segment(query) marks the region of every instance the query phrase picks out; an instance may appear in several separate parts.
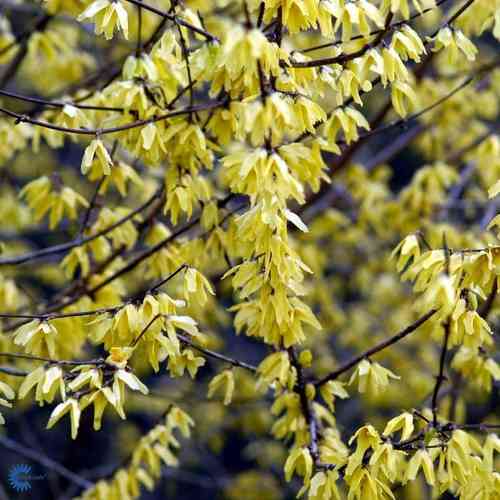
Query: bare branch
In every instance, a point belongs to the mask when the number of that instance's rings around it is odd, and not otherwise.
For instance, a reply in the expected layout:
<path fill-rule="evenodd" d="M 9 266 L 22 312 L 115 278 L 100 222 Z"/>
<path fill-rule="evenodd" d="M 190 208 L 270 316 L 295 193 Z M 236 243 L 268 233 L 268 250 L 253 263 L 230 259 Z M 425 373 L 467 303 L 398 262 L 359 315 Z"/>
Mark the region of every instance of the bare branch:
<path fill-rule="evenodd" d="M 184 335 L 180 334 L 177 334 L 177 337 L 184 343 L 194 349 L 208 356 L 236 367 L 240 367 L 248 370 L 254 373 L 258 372 L 256 367 L 250 364 L 227 356 L 219 353 L 194 344 L 193 342 Z"/>
<path fill-rule="evenodd" d="M 29 459 L 56 473 L 72 482 L 82 488 L 88 488 L 94 485 L 92 482 L 77 474 L 71 471 L 61 464 L 55 461 L 46 455 L 13 440 L 13 439 L 0 435 L 0 445 L 9 450 L 19 455 Z"/>
<path fill-rule="evenodd" d="M 368 358 L 375 354 L 392 345 L 395 344 L 405 337 L 417 330 L 420 326 L 432 317 L 437 311 L 437 309 L 432 309 L 406 328 L 400 332 L 370 349 L 350 360 L 337 369 L 321 379 L 314 382 L 315 387 L 319 387 L 328 382 L 337 378 L 342 374 L 348 371 L 364 359 Z"/>

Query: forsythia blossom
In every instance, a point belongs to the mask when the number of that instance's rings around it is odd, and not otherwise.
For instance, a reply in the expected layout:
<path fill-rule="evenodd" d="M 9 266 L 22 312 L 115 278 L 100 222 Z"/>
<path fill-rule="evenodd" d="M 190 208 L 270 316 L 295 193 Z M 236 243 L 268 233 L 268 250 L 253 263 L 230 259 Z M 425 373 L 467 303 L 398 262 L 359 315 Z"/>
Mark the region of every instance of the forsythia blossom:
<path fill-rule="evenodd" d="M 107 446 L 90 481 L 78 479 L 81 500 L 136 500 L 168 479 L 168 495 L 183 496 L 178 483 L 187 479 L 194 495 L 214 476 L 219 498 L 277 500 L 295 494 L 309 500 L 385 500 L 451 497 L 461 500 L 498 500 L 500 488 L 497 392 L 500 372 L 497 348 L 500 278 L 500 138 L 499 133 L 500 71 L 493 44 L 500 36 L 500 0 L 448 2 L 429 0 L 50 0 L 34 3 L 9 0 L 0 17 L 0 396 L 1 447 L 16 448 L 14 432 L 27 414 L 31 425 L 43 420 L 57 444 L 66 428 L 79 447 Z M 171 472 L 178 465 L 190 471 Z"/>

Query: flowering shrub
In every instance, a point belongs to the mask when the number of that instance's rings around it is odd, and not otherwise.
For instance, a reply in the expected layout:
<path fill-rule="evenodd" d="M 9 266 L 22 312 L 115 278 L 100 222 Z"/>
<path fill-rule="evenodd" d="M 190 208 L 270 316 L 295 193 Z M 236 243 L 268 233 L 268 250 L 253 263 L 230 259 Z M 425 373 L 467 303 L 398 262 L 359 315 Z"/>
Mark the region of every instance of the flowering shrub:
<path fill-rule="evenodd" d="M 113 471 L 92 478 L 76 476 L 77 495 L 81 499 L 138 499 L 143 489 L 154 490 L 165 469 L 201 466 L 189 451 L 190 441 L 219 453 L 236 433 L 245 467 L 221 479 L 218 493 L 228 499 L 278 499 L 297 495 L 313 500 L 437 498 L 446 493 L 462 500 L 500 499 L 498 417 L 498 354 L 494 331 L 498 324 L 500 149 L 498 132 L 500 0 L 42 0 L 37 2 L 9 0 L 0 12 L 0 396 L 1 444 L 15 450 L 8 428 L 33 405 L 48 406 L 47 428 L 69 424 L 72 439 L 93 423 L 96 432 L 109 419 L 118 442 L 129 414 L 161 415 Z"/>

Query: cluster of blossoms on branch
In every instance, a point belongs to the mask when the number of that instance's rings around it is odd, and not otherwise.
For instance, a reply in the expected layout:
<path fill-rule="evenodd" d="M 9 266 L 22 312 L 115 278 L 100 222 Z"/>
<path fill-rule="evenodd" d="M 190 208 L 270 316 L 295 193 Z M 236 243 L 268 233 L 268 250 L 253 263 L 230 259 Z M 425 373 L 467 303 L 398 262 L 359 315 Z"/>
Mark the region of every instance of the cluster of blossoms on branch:
<path fill-rule="evenodd" d="M 142 487 L 153 490 L 165 467 L 178 466 L 176 428 L 186 439 L 199 424 L 199 438 L 220 449 L 230 430 L 257 437 L 258 452 L 249 444 L 245 451 L 254 468 L 223 481 L 226 498 L 284 498 L 288 487 L 278 481 L 293 481 L 293 492 L 311 500 L 429 498 L 449 493 L 463 500 L 497 500 L 500 483 L 494 400 L 500 375 L 494 328 L 498 324 L 499 246 L 500 141 L 498 126 L 500 95 L 500 0 L 45 0 L 10 3 L 0 11 L 0 396 L 2 426 L 29 404 L 49 405 L 48 429 L 68 418 L 75 440 L 91 407 L 96 432 L 107 418 L 126 418 L 146 397 L 169 401 L 167 415 L 136 443 L 127 462 L 79 493 L 82 499 L 140 498 Z M 409 145 L 417 159 L 403 176 L 391 162 Z M 257 353 L 252 364 L 232 348 L 236 333 Z M 479 419 L 471 409 L 479 400 L 486 409 Z M 20 29 L 14 20 L 18 9 L 27 19 Z M 175 378 L 185 393 L 176 400 Z M 207 384 L 209 403 L 199 393 Z"/>

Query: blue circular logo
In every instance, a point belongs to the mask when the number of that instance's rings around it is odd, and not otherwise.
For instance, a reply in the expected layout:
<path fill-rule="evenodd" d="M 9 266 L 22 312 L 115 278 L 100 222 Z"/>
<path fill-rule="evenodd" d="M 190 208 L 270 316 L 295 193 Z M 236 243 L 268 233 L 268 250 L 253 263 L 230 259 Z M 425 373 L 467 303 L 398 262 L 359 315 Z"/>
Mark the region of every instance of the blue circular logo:
<path fill-rule="evenodd" d="M 32 470 L 31 466 L 24 464 L 15 464 L 9 471 L 8 477 L 8 481 L 11 487 L 15 490 L 19 492 L 25 492 L 31 489 L 31 482 L 30 482 Z"/>

